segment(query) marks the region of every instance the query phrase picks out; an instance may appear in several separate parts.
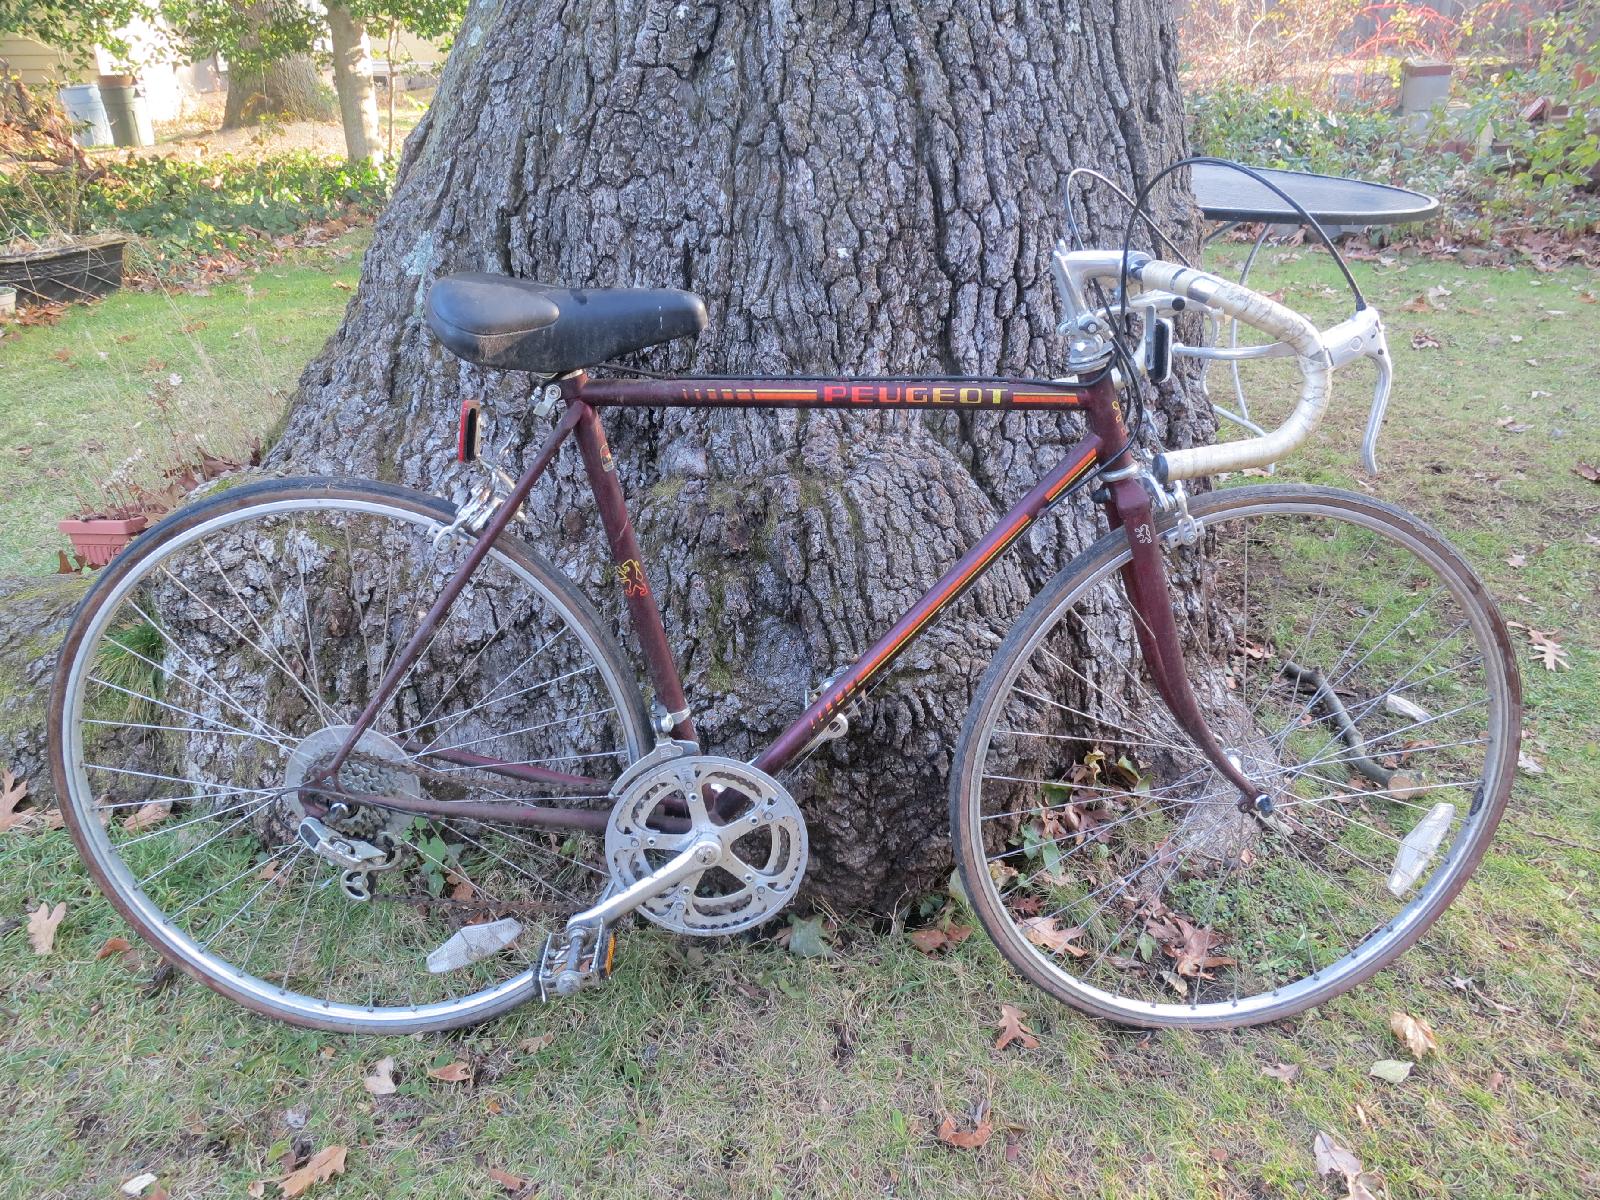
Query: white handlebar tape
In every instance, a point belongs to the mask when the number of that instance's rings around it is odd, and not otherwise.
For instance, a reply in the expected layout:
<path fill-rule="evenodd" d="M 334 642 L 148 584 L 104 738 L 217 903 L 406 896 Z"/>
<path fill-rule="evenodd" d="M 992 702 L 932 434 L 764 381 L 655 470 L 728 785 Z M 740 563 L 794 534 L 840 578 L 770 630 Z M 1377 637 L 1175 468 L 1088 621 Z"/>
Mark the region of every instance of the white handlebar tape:
<path fill-rule="evenodd" d="M 1292 413 L 1274 430 L 1262 437 L 1169 451 L 1158 459 L 1158 473 L 1167 480 L 1180 480 L 1263 466 L 1283 459 L 1307 439 L 1320 422 L 1329 403 L 1332 367 L 1317 327 L 1305 317 L 1256 292 L 1206 272 L 1153 259 L 1130 269 L 1143 289 L 1167 291 L 1218 311 L 1288 344 L 1295 351 L 1302 378 L 1300 397 Z"/>

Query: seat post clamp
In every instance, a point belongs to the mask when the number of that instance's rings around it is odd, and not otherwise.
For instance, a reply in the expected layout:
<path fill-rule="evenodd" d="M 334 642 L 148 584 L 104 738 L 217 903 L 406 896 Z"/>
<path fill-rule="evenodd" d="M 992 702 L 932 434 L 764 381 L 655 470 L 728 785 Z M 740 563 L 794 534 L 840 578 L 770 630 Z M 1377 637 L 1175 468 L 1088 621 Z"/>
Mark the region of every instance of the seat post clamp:
<path fill-rule="evenodd" d="M 545 385 L 534 407 L 534 414 L 541 418 L 547 418 L 552 415 L 562 398 L 562 390 L 559 384 L 553 382 Z"/>

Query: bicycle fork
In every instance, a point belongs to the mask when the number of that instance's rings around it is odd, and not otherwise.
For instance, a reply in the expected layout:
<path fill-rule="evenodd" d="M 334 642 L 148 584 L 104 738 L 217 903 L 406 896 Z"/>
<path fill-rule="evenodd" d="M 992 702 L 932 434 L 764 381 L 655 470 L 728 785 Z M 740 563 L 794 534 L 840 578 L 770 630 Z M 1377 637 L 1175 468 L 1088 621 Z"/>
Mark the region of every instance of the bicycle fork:
<path fill-rule="evenodd" d="M 1113 528 L 1124 529 L 1132 558 L 1122 570 L 1125 588 L 1131 603 L 1142 656 L 1162 698 L 1180 726 L 1223 777 L 1239 791 L 1238 810 L 1266 817 L 1272 812 L 1272 800 L 1263 788 L 1247 777 L 1217 741 L 1198 702 L 1185 664 L 1161 549 L 1161 538 L 1156 528 L 1149 494 L 1135 469 L 1109 482 L 1108 518 Z"/>

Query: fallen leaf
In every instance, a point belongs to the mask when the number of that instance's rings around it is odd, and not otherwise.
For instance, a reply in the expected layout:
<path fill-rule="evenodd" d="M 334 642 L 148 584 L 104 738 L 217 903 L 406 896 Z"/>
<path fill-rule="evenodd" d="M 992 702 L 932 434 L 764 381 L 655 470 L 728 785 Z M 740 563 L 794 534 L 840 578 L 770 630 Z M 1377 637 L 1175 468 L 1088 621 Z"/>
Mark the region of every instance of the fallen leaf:
<path fill-rule="evenodd" d="M 468 1081 L 472 1076 L 472 1071 L 469 1065 L 463 1060 L 457 1060 L 440 1067 L 429 1067 L 426 1072 L 429 1077 L 449 1083 L 458 1083 Z"/>
<path fill-rule="evenodd" d="M 27 797 L 28 786 L 25 780 L 20 780 L 7 768 L 0 777 L 0 832 L 5 832 L 27 819 L 28 813 L 16 813 L 16 807 Z"/>
<path fill-rule="evenodd" d="M 157 800 L 146 803 L 123 821 L 124 830 L 131 833 L 140 832 L 163 822 L 171 814 L 172 804 L 167 800 Z"/>
<path fill-rule="evenodd" d="M 506 1191 L 512 1193 L 520 1193 L 528 1187 L 529 1180 L 497 1168 L 489 1168 L 487 1172 L 490 1180 Z"/>
<path fill-rule="evenodd" d="M 53 909 L 46 903 L 41 903 L 38 909 L 30 914 L 27 926 L 30 941 L 35 954 L 39 956 L 51 955 L 57 930 L 65 915 L 66 909 L 65 902 L 58 902 Z"/>
<path fill-rule="evenodd" d="M 1530 641 L 1533 656 L 1538 659 L 1548 672 L 1562 669 L 1570 669 L 1571 665 L 1564 647 L 1549 633 L 1529 627 L 1526 631 Z"/>
<path fill-rule="evenodd" d="M 298 1197 L 316 1184 L 324 1182 L 345 1171 L 347 1147 L 339 1144 L 327 1147 L 313 1156 L 299 1169 L 291 1172 L 278 1182 L 283 1197 Z"/>
<path fill-rule="evenodd" d="M 1232 965 L 1237 961 L 1231 957 L 1213 955 L 1209 952 L 1220 943 L 1222 937 L 1210 929 L 1197 927 L 1183 918 L 1173 915 L 1170 920 L 1178 928 L 1179 938 L 1162 945 L 1163 952 L 1175 960 L 1174 969 L 1179 976 L 1186 978 L 1211 978 L 1205 973 L 1215 967 Z"/>
<path fill-rule="evenodd" d="M 121 936 L 114 936 L 107 939 L 96 952 L 96 959 L 101 960 L 119 954 L 125 953 L 131 949 L 131 943 Z"/>
<path fill-rule="evenodd" d="M 964 1149 L 979 1149 L 990 1140 L 994 1129 L 986 1113 L 972 1130 L 958 1130 L 953 1116 L 945 1116 L 937 1131 L 939 1140 L 952 1147 Z"/>
<path fill-rule="evenodd" d="M 949 940 L 943 931 L 935 927 L 926 927 L 915 930 L 909 935 L 909 939 L 918 950 L 927 955 L 933 955 L 948 947 Z"/>
<path fill-rule="evenodd" d="M 372 1096 L 383 1096 L 393 1094 L 397 1087 L 393 1077 L 396 1064 L 393 1057 L 385 1057 L 376 1063 L 371 1074 L 363 1079 L 363 1086 Z"/>
<path fill-rule="evenodd" d="M 792 917 L 790 928 L 787 932 L 787 948 L 789 952 L 801 957 L 829 957 L 833 952 L 828 943 L 823 916 L 808 918 Z"/>
<path fill-rule="evenodd" d="M 1285 1083 L 1293 1083 L 1298 1077 L 1301 1070 L 1300 1066 L 1296 1064 L 1279 1063 L 1262 1068 L 1262 1075 L 1278 1079 Z"/>
<path fill-rule="evenodd" d="M 1066 953 L 1078 958 L 1086 957 L 1088 950 L 1072 943 L 1082 932 L 1077 926 L 1061 930 L 1055 917 L 1033 917 L 1021 922 L 1020 927 L 1028 941 L 1039 947 L 1059 953 Z"/>
<path fill-rule="evenodd" d="M 1429 1024 L 1424 1020 L 1403 1012 L 1397 1011 L 1391 1014 L 1390 1027 L 1396 1037 L 1418 1060 L 1430 1054 L 1437 1054 L 1438 1048 L 1434 1032 Z"/>
<path fill-rule="evenodd" d="M 1027 1012 L 1012 1004 L 1004 1002 L 1001 1006 L 1001 1015 L 998 1027 L 999 1035 L 993 1045 L 996 1050 L 1002 1050 L 1013 1041 L 1019 1041 L 1024 1049 L 1033 1049 L 1039 1045 L 1038 1038 L 1030 1028 L 1023 1023 Z"/>
<path fill-rule="evenodd" d="M 1394 1084 L 1402 1083 L 1410 1076 L 1415 1064 L 1409 1060 L 1379 1059 L 1373 1063 L 1369 1070 L 1370 1075 Z"/>
<path fill-rule="evenodd" d="M 1330 1135 L 1320 1131 L 1314 1139 L 1313 1150 L 1318 1175 L 1339 1175 L 1347 1177 L 1360 1174 L 1364 1167 L 1359 1159 Z"/>

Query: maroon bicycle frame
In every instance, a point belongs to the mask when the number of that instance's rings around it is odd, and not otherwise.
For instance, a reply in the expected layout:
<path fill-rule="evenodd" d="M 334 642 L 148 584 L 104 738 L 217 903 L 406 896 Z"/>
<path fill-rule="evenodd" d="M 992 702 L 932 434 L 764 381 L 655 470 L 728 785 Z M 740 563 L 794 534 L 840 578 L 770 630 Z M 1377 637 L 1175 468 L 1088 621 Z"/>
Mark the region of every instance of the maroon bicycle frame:
<path fill-rule="evenodd" d="M 1258 793 L 1213 739 L 1187 681 L 1148 492 L 1128 468 L 1134 463 L 1116 389 L 1107 372 L 1086 383 L 1014 380 L 886 377 L 858 379 L 766 378 L 590 379 L 581 371 L 559 381 L 563 415 L 380 682 L 339 753 L 321 777 L 319 792 L 411 812 L 489 818 L 505 823 L 587 830 L 604 829 L 605 812 L 516 803 L 436 802 L 424 799 L 358 796 L 339 789 L 337 772 L 429 641 L 460 592 L 570 435 L 576 437 L 625 601 L 657 701 L 674 721 L 672 737 L 699 743 L 600 418 L 600 410 L 613 407 L 881 409 L 981 412 L 1081 410 L 1090 431 L 853 664 L 830 681 L 812 703 L 753 762 L 770 775 L 790 764 L 889 667 L 918 633 L 959 597 L 1071 486 L 1097 468 L 1114 477 L 1102 498 L 1111 526 L 1126 530 L 1132 557 L 1123 572 L 1145 660 L 1158 690 L 1176 717 L 1248 804 Z M 553 785 L 602 798 L 609 792 L 609 781 L 474 755 L 468 765 L 525 781 Z"/>

